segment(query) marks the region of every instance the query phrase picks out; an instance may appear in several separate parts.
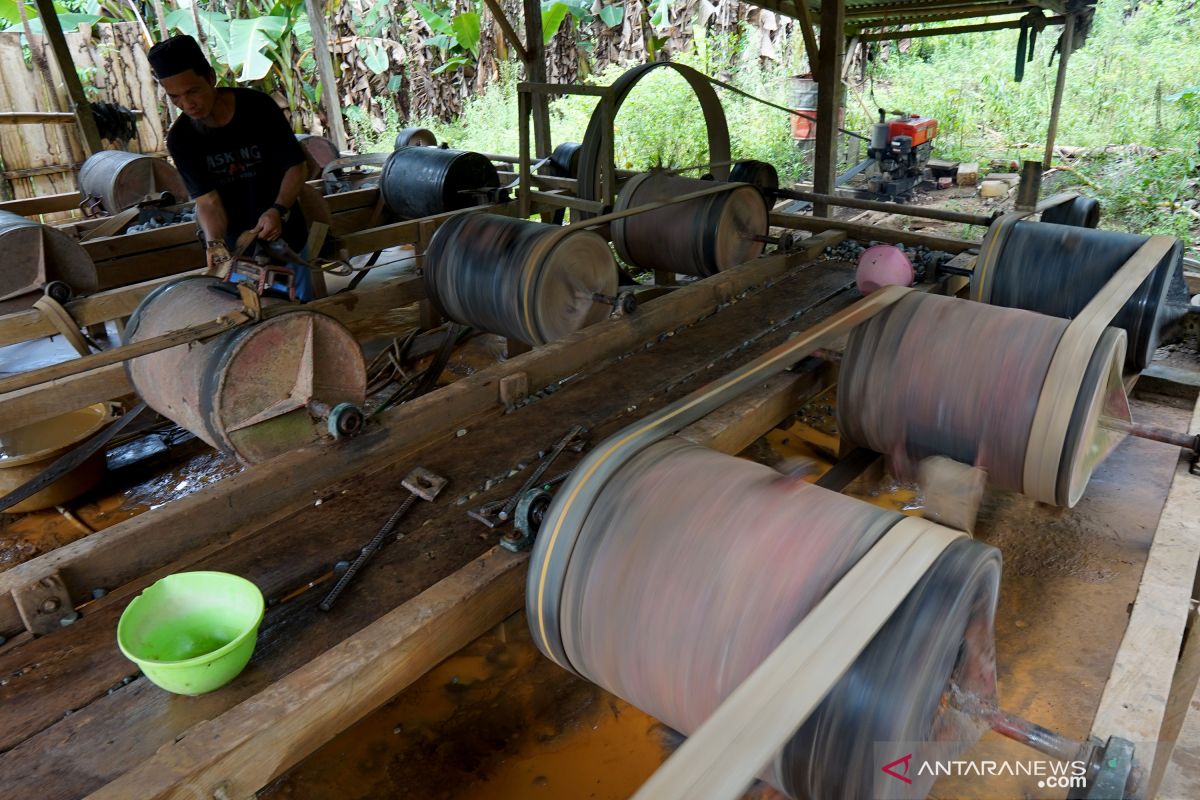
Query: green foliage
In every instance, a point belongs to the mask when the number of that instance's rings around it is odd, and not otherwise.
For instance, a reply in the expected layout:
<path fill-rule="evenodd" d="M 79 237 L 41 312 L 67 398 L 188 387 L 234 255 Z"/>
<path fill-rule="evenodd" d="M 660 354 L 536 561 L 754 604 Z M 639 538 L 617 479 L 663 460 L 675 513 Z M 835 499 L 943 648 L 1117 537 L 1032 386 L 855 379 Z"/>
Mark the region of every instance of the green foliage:
<path fill-rule="evenodd" d="M 566 3 L 556 0 L 549 2 L 542 2 L 541 18 L 544 43 L 549 44 L 562 24 L 570 10 Z"/>
<path fill-rule="evenodd" d="M 1160 205 L 1195 197 L 1197 142 L 1200 137 L 1200 86 L 1195 85 L 1200 69 L 1200 17 L 1192 0 L 1100 0 L 1086 45 L 1071 55 L 1056 143 L 1098 151 L 1108 145 L 1140 144 L 1145 152 L 1114 153 L 1083 159 L 1066 176 L 1060 188 L 1075 186 L 1099 197 L 1106 211 L 1101 224 L 1186 235 L 1191 216 Z M 916 39 L 904 54 L 892 43 L 885 62 L 877 50 L 864 88 L 851 92 L 847 122 L 850 129 L 864 129 L 881 107 L 931 115 L 941 122 L 936 147 L 938 156 L 973 160 L 1041 158 L 1058 61 L 1051 58 L 1061 29 L 1049 28 L 1040 35 L 1022 84 L 1013 81 L 1017 30 Z"/>

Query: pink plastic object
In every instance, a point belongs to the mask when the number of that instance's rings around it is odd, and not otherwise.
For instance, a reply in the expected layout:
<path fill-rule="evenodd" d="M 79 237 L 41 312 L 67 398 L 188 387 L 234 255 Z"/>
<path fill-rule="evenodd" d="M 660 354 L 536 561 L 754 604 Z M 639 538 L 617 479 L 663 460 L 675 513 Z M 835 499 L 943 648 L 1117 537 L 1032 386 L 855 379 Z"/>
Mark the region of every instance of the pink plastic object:
<path fill-rule="evenodd" d="M 859 259 L 856 274 L 857 287 L 864 296 L 884 286 L 894 285 L 909 286 L 914 282 L 914 271 L 911 263 L 903 251 L 893 245 L 876 245 L 864 250 Z"/>

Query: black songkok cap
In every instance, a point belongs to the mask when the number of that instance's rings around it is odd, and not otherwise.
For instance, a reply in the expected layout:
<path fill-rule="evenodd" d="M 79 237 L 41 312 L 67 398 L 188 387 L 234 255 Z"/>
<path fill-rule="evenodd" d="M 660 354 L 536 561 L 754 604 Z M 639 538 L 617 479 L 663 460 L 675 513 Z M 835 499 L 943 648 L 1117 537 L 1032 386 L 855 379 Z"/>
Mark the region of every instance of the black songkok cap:
<path fill-rule="evenodd" d="M 147 55 L 154 76 L 158 79 L 167 78 L 191 69 L 200 75 L 207 75 L 211 65 L 195 39 L 189 35 L 179 34 L 154 45 Z"/>

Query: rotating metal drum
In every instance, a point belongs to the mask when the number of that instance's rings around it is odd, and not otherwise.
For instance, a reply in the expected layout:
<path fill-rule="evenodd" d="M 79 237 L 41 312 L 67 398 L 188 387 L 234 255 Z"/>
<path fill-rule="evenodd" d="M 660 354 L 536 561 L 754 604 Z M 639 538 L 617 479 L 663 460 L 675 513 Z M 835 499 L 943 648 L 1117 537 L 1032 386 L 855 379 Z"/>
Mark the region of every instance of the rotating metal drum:
<path fill-rule="evenodd" d="M 583 502 L 591 505 L 576 529 L 540 531 L 531 556 L 526 598 L 531 631 L 541 651 L 564 667 L 622 697 L 678 731 L 691 735 L 902 516 L 788 477 L 759 464 L 727 456 L 673 437 L 650 445 L 624 463 Z M 794 798 L 873 798 L 877 788 L 875 742 L 956 741 L 966 745 L 983 731 L 962 722 L 943 700 L 952 686 L 985 700 L 995 695 L 992 625 L 1000 574 L 1000 556 L 994 548 L 964 537 L 951 543 L 833 687 L 788 743 L 771 759 L 761 777 Z M 915 775 L 916 786 L 900 785 L 909 797 L 928 789 Z"/>
<path fill-rule="evenodd" d="M 335 408 L 344 402 L 362 406 L 367 383 L 361 351 L 353 336 L 339 322 L 323 314 L 297 306 L 214 337 L 131 359 L 126 368 L 132 385 L 149 406 L 215 447 L 250 465 L 319 440 L 329 424 L 311 408 Z M 128 344 L 212 320 L 243 307 L 240 299 L 224 290 L 216 277 L 188 276 L 163 285 L 145 298 L 130 317 L 123 341 Z M 264 299 L 264 308 L 270 309 L 282 302 Z"/>
<path fill-rule="evenodd" d="M 315 180 L 321 178 L 325 167 L 332 162 L 340 157 L 340 151 L 332 141 L 324 137 L 308 134 L 296 134 L 296 138 L 304 152 L 308 169 L 308 175 L 307 180 Z"/>
<path fill-rule="evenodd" d="M 401 130 L 394 141 L 394 149 L 409 146 L 414 146 L 435 147 L 438 143 L 435 135 L 426 128 L 406 128 Z"/>
<path fill-rule="evenodd" d="M 114 214 L 131 207 L 149 198 L 155 198 L 168 191 L 179 203 L 188 200 L 187 190 L 181 176 L 174 166 L 163 159 L 143 154 L 121 151 L 106 150 L 95 153 L 84 162 L 79 173 L 79 189 L 84 198 L 96 198 L 107 213 Z"/>
<path fill-rule="evenodd" d="M 838 427 L 843 439 L 891 457 L 894 469 L 903 477 L 913 477 L 918 461 L 936 454 L 986 469 L 991 483 L 1069 508 L 1079 500 L 1095 467 L 1123 437 L 1122 426 L 1129 421 L 1129 409 L 1120 378 L 1126 338 L 1123 330 L 1108 327 L 1093 347 L 1083 379 L 1073 386 L 1053 383 L 1051 365 L 1069 321 L 1018 309 L 983 306 L 952 298 L 912 292 L 853 331 L 843 357 L 838 388 Z M 1069 404 L 1069 424 L 1040 440 L 1030 434 L 1042 404 Z M 1058 465 L 1051 475 L 1033 479 L 1029 466 L 1048 456 Z"/>
<path fill-rule="evenodd" d="M 772 192 L 779 189 L 779 178 L 778 173 L 774 166 L 769 163 L 755 160 L 742 160 L 735 163 L 730 172 L 729 181 L 735 183 L 747 183 L 758 187 L 763 193 L 769 208 L 772 204 Z"/>
<path fill-rule="evenodd" d="M 726 191 L 616 220 L 611 224 L 612 240 L 621 259 L 637 267 L 705 277 L 756 258 L 762 253 L 764 245 L 758 238 L 766 235 L 768 227 L 768 209 L 762 193 L 753 185 L 729 183 Z M 615 210 L 622 211 L 642 205 L 669 199 L 715 186 L 714 182 L 659 173 L 644 173 L 629 180 L 618 195 Z"/>
<path fill-rule="evenodd" d="M 579 173 L 580 157 L 583 145 L 578 143 L 564 142 L 555 147 L 548 161 L 541 169 L 542 173 L 552 177 L 577 178 Z"/>
<path fill-rule="evenodd" d="M 1042 222 L 1090 228 L 1097 228 L 1101 211 L 1099 202 L 1093 198 L 1076 196 L 1067 202 L 1054 205 L 1043 211 L 1040 218 Z"/>
<path fill-rule="evenodd" d="M 4 266 L 0 273 L 0 311 L 6 312 L 30 306 L 50 283 L 60 282 L 70 287 L 70 294 L 79 295 L 92 293 L 98 289 L 98 276 L 93 262 L 81 245 L 59 230 L 9 212 L 0 211 L 0 252 L 4 253 Z"/>
<path fill-rule="evenodd" d="M 500 184 L 495 166 L 483 155 L 471 152 L 431 147 L 407 146 L 396 149 L 387 159 L 380 178 L 380 188 L 387 207 L 401 218 L 419 218 L 471 207 L 482 203 L 487 192 L 498 188 Z"/>
<path fill-rule="evenodd" d="M 607 242 L 596 233 L 579 229 L 566 233 L 558 226 L 490 214 L 463 214 L 441 225 L 431 240 L 425 256 L 424 278 L 427 294 L 450 319 L 536 346 L 557 340 L 585 326 L 605 319 L 611 308 L 593 301 L 594 294 L 614 295 L 617 287 L 617 268 Z"/>
<path fill-rule="evenodd" d="M 971 286 L 971 298 L 989 304 L 1029 310 L 1069 319 L 1077 315 L 1149 237 L 1112 231 L 1040 222 L 1021 221 L 1009 226 L 993 225 L 985 240 Z M 1111 323 L 1128 333 L 1126 369 L 1138 372 L 1148 367 L 1163 335 L 1181 319 L 1186 310 L 1186 292 L 1182 272 L 1182 243 L 1177 243 L 1131 296 Z"/>

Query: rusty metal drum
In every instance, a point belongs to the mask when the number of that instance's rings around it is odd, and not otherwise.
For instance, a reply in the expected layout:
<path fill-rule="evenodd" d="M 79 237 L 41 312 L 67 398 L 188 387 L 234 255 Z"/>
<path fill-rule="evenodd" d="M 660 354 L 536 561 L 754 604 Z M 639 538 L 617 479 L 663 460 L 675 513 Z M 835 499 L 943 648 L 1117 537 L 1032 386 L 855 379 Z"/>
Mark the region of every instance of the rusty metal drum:
<path fill-rule="evenodd" d="M 436 147 L 438 143 L 435 135 L 428 129 L 416 127 L 409 127 L 401 130 L 397 135 L 393 144 L 393 149 L 409 146 Z"/>
<path fill-rule="evenodd" d="M 629 264 L 642 268 L 705 277 L 758 257 L 764 248 L 761 239 L 768 231 L 768 209 L 763 195 L 757 187 L 743 183 L 728 183 L 726 191 L 613 221 L 611 226 L 612 240 L 620 257 Z M 617 198 L 615 210 L 622 211 L 713 187 L 714 182 L 660 173 L 644 173 L 627 181 Z"/>
<path fill-rule="evenodd" d="M 346 403 L 362 406 L 366 388 L 365 366 L 358 343 L 345 327 L 331 317 L 297 305 L 280 310 L 280 301 L 264 301 L 265 318 L 260 322 L 239 327 L 202 342 L 195 342 L 132 359 L 126 366 L 131 383 L 149 406 L 216 448 L 250 465 L 322 439 L 328 424 L 316 410 Z M 127 344 L 218 318 L 243 307 L 239 298 L 224 291 L 216 277 L 188 276 L 163 285 L 145 298 L 131 317 L 124 336 Z"/>
<path fill-rule="evenodd" d="M 310 134 L 296 134 L 296 138 L 300 144 L 305 156 L 308 167 L 308 180 L 315 180 L 321 178 L 325 167 L 341 155 L 337 147 L 331 140 L 324 137 Z"/>
<path fill-rule="evenodd" d="M 617 268 L 607 242 L 597 234 L 586 230 L 563 231 L 561 227 L 498 215 L 477 213 L 459 215 L 440 226 L 431 241 L 425 256 L 424 277 L 427 294 L 450 319 L 536 346 L 556 340 L 605 318 L 611 309 L 594 301 L 594 294 L 612 295 L 617 289 Z"/>
<path fill-rule="evenodd" d="M 167 191 L 180 203 L 188 199 L 187 189 L 181 176 L 174 166 L 162 158 L 131 152 L 107 150 L 95 153 L 84 162 L 79 173 L 79 189 L 84 198 L 96 198 L 108 214 L 115 214 L 148 198 L 157 197 Z"/>
<path fill-rule="evenodd" d="M 692 734 L 814 608 L 861 557 L 903 517 L 898 514 L 783 475 L 767 467 L 669 437 L 638 452 L 605 479 L 577 486 L 573 498 L 590 509 L 572 531 L 542 528 L 531 555 L 526 599 L 534 642 L 557 663 L 620 696 L 682 734 Z M 930 741 L 947 736 L 943 700 L 954 685 L 984 697 L 994 694 L 993 617 L 1000 576 L 999 552 L 965 536 L 946 549 L 825 699 L 768 764 L 761 777 L 793 798 L 873 798 L 875 741 Z"/>
<path fill-rule="evenodd" d="M 846 441 L 886 454 L 900 477 L 913 477 L 919 461 L 937 454 L 986 469 L 990 482 L 1004 489 L 1053 499 L 1058 505 L 1071 507 L 1079 500 L 1095 467 L 1121 437 L 1103 423 L 1129 414 L 1120 385 L 1120 365 L 1125 355 L 1125 331 L 1108 327 L 1090 355 L 1086 373 L 1080 383 L 1044 393 L 1051 365 L 1069 321 L 1024 310 L 982 305 L 949 297 L 912 292 L 853 331 L 844 354 L 838 385 L 838 431 Z M 1060 435 L 1044 441 L 1031 440 L 1034 419 L 1042 403 L 1069 404 L 1071 423 Z M 1043 452 L 1057 453 L 1059 468 L 1051 486 L 1030 485 L 1025 462 Z"/>
<path fill-rule="evenodd" d="M 75 295 L 89 294 L 97 290 L 99 283 L 96 269 L 91 259 L 79 243 L 57 229 L 9 212 L 0 211 L 0 253 L 4 253 L 4 265 L 0 272 L 0 312 L 5 313 L 27 307 L 40 296 L 45 286 L 55 280 L 67 284 Z"/>

